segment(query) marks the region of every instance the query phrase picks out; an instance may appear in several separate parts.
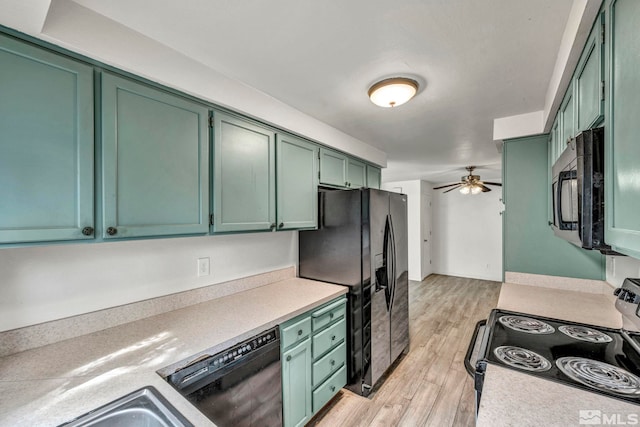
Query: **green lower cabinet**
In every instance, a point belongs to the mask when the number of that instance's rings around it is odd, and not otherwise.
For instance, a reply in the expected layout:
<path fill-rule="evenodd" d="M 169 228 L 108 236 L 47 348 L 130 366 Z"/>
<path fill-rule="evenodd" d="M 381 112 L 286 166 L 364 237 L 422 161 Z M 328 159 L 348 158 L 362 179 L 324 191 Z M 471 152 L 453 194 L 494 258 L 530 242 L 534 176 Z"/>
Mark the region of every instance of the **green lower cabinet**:
<path fill-rule="evenodd" d="M 346 366 L 343 366 L 320 386 L 313 391 L 313 411 L 315 415 L 325 404 L 331 400 L 335 395 L 346 383 L 347 379 Z"/>
<path fill-rule="evenodd" d="M 366 186 L 369 188 L 380 189 L 381 187 L 381 170 L 378 168 L 367 164 L 366 168 L 367 178 L 367 182 Z"/>
<path fill-rule="evenodd" d="M 346 383 L 347 379 L 346 366 L 346 299 L 341 297 L 288 321 L 280 326 L 283 370 L 283 404 L 284 426 L 301 426 L 310 420 L 325 404 L 331 400 Z"/>
<path fill-rule="evenodd" d="M 208 230 L 209 195 L 208 158 L 208 109 L 204 106 L 185 99 L 136 82 L 103 72 L 102 82 L 103 237 L 108 239 L 150 236 L 205 234 Z"/>
<path fill-rule="evenodd" d="M 277 178 L 276 182 L 277 190 L 277 230 L 313 228 L 317 228 L 317 218 L 318 160 L 319 146 L 295 137 L 284 134 L 278 134 L 276 148 Z"/>
<path fill-rule="evenodd" d="M 276 228 L 275 132 L 268 128 L 260 126 L 250 121 L 215 111 L 214 118 L 213 206 L 214 217 L 213 232 L 249 231 L 272 230 Z"/>
<path fill-rule="evenodd" d="M 0 161 L 0 243 L 15 243 L 89 239 L 94 239 L 94 124 L 93 71 L 92 67 L 0 34 Z"/>
<path fill-rule="evenodd" d="M 307 338 L 291 349 L 283 353 L 282 357 L 283 393 L 283 406 L 284 426 L 302 426 L 311 419 L 312 414 L 311 387 L 311 340 Z"/>

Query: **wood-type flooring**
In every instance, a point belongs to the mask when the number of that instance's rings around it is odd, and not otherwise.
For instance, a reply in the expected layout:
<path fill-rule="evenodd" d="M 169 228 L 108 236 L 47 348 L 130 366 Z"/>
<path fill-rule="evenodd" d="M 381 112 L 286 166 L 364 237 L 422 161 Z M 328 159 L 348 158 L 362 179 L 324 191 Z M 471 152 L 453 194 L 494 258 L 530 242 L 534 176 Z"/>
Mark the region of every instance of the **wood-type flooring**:
<path fill-rule="evenodd" d="M 308 426 L 322 427 L 415 426 L 473 426 L 475 422 L 473 381 L 464 368 L 463 360 L 477 321 L 487 318 L 490 310 L 496 307 L 501 283 L 490 281 L 439 275 L 431 275 L 421 282 L 411 281 L 409 285 L 410 349 L 394 366 L 380 385 L 368 399 L 343 389 L 325 409 L 309 422 Z"/>

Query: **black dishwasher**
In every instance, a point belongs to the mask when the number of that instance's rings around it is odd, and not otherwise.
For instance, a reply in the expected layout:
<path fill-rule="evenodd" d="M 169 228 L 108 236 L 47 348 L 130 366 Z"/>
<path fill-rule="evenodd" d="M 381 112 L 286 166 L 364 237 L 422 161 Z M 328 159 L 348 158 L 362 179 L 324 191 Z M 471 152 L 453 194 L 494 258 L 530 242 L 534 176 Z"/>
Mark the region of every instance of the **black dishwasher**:
<path fill-rule="evenodd" d="M 253 427 L 260 426 L 270 427 L 282 426 L 282 386 L 279 330 L 275 327 L 219 353 L 208 357 L 176 372 L 167 377 L 167 381 L 213 422 L 220 427 L 236 426 L 241 427 Z"/>

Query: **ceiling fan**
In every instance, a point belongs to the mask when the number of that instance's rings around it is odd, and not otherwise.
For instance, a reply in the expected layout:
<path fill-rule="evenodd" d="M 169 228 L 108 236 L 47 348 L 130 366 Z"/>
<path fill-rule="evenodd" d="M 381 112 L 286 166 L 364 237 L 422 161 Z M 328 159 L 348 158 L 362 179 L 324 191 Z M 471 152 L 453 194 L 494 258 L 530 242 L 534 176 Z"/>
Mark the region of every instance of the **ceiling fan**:
<path fill-rule="evenodd" d="M 432 188 L 435 190 L 451 187 L 453 187 L 443 192 L 443 194 L 459 188 L 459 191 L 463 194 L 478 194 L 482 192 L 488 192 L 492 190 L 485 185 L 503 186 L 501 183 L 481 181 L 479 175 L 473 175 L 473 171 L 477 168 L 474 166 L 465 167 L 469 174 L 461 177 L 461 181 L 457 183 Z"/>

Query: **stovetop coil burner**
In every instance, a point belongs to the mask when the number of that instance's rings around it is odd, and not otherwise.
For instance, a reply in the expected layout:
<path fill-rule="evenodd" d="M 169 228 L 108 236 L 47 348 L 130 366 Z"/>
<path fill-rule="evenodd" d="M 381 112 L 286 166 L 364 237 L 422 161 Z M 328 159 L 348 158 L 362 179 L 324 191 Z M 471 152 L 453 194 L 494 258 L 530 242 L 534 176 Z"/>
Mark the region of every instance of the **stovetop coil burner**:
<path fill-rule="evenodd" d="M 539 372 L 548 371 L 553 365 L 544 357 L 530 350 L 524 348 L 512 346 L 501 346 L 494 349 L 494 355 L 500 360 L 506 364 L 511 366 L 517 368 L 533 372 Z"/>
<path fill-rule="evenodd" d="M 587 342 L 598 343 L 607 343 L 613 340 L 610 336 L 604 333 L 588 327 L 577 325 L 564 325 L 557 328 L 562 333 L 572 338 L 583 341 Z"/>
<path fill-rule="evenodd" d="M 562 357 L 555 361 L 557 367 L 567 376 L 576 381 L 595 389 L 616 394 L 621 396 L 637 398 L 640 397 L 640 378 L 637 376 L 621 368 L 605 363 L 585 358 L 575 357 Z"/>
<path fill-rule="evenodd" d="M 528 317 L 512 315 L 504 315 L 498 319 L 503 325 L 513 330 L 533 334 L 551 334 L 555 332 L 555 329 L 550 325 L 537 319 L 533 319 Z"/>

